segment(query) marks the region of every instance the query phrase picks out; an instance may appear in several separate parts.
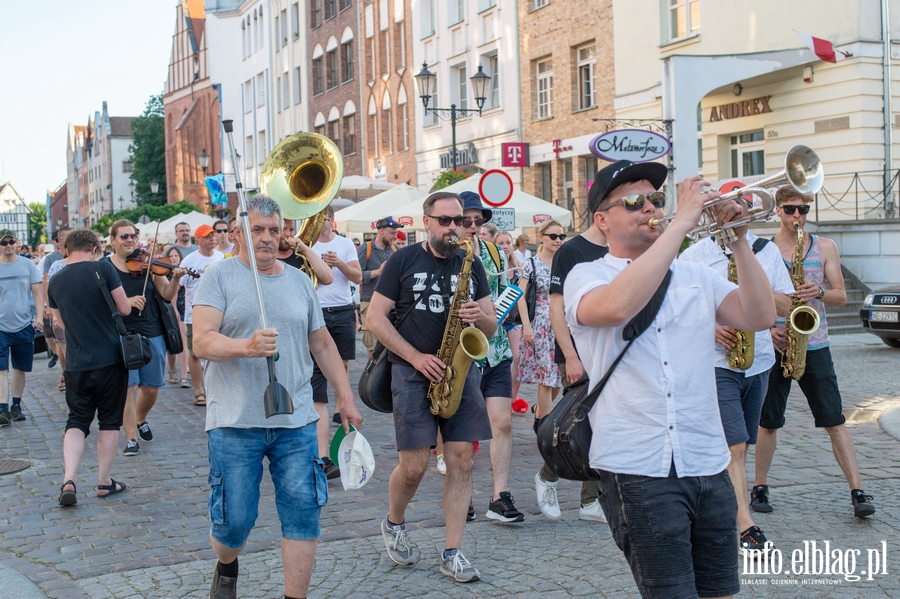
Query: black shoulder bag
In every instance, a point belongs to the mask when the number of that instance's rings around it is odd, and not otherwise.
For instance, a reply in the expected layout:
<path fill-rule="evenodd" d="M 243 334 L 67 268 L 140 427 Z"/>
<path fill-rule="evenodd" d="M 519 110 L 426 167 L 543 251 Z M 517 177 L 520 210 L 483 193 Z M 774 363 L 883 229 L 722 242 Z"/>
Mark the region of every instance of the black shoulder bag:
<path fill-rule="evenodd" d="M 528 316 L 530 324 L 533 326 L 536 307 L 537 281 L 536 265 L 534 255 L 530 258 L 532 269 L 531 279 L 529 279 L 525 295 Z"/>
<path fill-rule="evenodd" d="M 589 455 L 592 437 L 592 430 L 587 416 L 613 372 L 634 340 L 648 328 L 655 318 L 662 304 L 673 272 L 669 270 L 650 301 L 628 324 L 623 331 L 623 339 L 629 341 L 603 377 L 589 393 L 589 380 L 586 372 L 579 380 L 565 387 L 562 397 L 547 416 L 541 419 L 537 431 L 537 445 L 546 464 L 559 477 L 570 480 L 598 480 L 599 476 L 589 463 Z"/>
<path fill-rule="evenodd" d="M 179 354 L 184 351 L 183 340 L 180 329 L 179 320 L 171 301 L 165 301 L 157 292 L 155 295 L 160 310 L 161 318 L 165 332 L 164 338 L 167 352 L 173 355 Z"/>
<path fill-rule="evenodd" d="M 124 363 L 128 370 L 138 370 L 151 362 L 152 358 L 152 351 L 148 339 L 141 334 L 127 331 L 120 315 L 113 301 L 105 280 L 96 263 L 92 263 L 91 269 L 98 287 L 100 288 L 110 310 L 119 335 L 120 348 Z"/>

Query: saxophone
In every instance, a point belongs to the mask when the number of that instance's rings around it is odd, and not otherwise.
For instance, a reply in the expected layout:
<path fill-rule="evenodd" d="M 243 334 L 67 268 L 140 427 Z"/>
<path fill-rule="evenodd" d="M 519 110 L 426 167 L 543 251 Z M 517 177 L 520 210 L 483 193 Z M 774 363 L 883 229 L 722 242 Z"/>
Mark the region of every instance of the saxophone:
<path fill-rule="evenodd" d="M 752 365 L 754 360 L 755 340 L 755 334 L 753 331 L 737 330 L 735 332 L 737 339 L 736 345 L 726 351 L 726 358 L 730 367 L 745 370 L 749 369 Z M 736 266 L 733 255 L 729 256 L 728 273 L 728 280 L 734 283 L 738 283 Z"/>
<path fill-rule="evenodd" d="M 785 329 L 788 340 L 786 349 L 782 355 L 781 364 L 784 377 L 799 380 L 805 372 L 808 337 L 819 328 L 820 318 L 817 311 L 798 299 L 795 293 L 791 298 L 791 310 L 785 324 Z M 804 260 L 803 256 L 804 234 L 799 223 L 795 223 L 794 227 L 798 237 L 798 241 L 792 259 L 790 271 L 791 280 L 795 289 L 805 283 Z"/>
<path fill-rule="evenodd" d="M 468 371 L 472 361 L 484 359 L 487 355 L 489 346 L 488 340 L 483 332 L 474 327 L 466 326 L 459 317 L 459 308 L 467 301 L 475 246 L 473 239 L 455 240 L 456 245 L 466 246 L 466 253 L 458 276 L 456 290 L 449 311 L 449 315 L 437 356 L 446 366 L 443 379 L 430 383 L 427 395 L 431 403 L 431 413 L 442 418 L 450 418 L 458 409 Z"/>

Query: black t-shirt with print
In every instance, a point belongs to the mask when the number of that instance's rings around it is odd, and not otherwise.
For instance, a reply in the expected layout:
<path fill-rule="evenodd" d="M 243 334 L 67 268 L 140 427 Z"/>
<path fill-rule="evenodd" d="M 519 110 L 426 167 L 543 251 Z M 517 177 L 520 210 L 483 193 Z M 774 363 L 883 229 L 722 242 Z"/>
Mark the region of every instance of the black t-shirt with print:
<path fill-rule="evenodd" d="M 555 254 L 552 262 L 550 288 L 550 293 L 563 294 L 565 281 L 568 275 L 577 264 L 594 261 L 603 257 L 608 253 L 608 247 L 595 244 L 587 239 L 583 235 L 579 235 L 560 247 Z M 565 362 L 565 357 L 558 343 L 555 341 L 555 362 L 560 364 Z"/>
<path fill-rule="evenodd" d="M 376 292 L 395 302 L 394 312 L 399 318 L 416 302 L 416 307 L 398 329 L 401 336 L 417 350 L 425 354 L 436 354 L 440 347 L 447 319 L 444 302 L 445 297 L 448 306 L 452 301 L 459 272 L 462 267 L 464 252 L 445 260 L 432 256 L 421 243 L 399 249 L 386 263 L 377 283 Z M 469 299 L 479 300 L 490 295 L 486 274 L 480 260 L 474 260 L 471 271 Z M 436 269 L 442 269 L 442 275 L 435 280 L 427 297 L 419 298 Z M 406 363 L 403 359 L 390 351 L 388 358 L 391 362 Z"/>
<path fill-rule="evenodd" d="M 124 327 L 129 331 L 139 333 L 149 338 L 166 334 L 163 326 L 155 287 L 152 278 L 146 282 L 146 302 L 142 311 L 133 308 L 130 315 L 123 317 Z M 129 272 L 120 271 L 111 261 L 108 256 L 99 262 L 108 262 L 116 272 L 127 297 L 140 296 L 144 292 L 145 272 L 136 276 Z"/>

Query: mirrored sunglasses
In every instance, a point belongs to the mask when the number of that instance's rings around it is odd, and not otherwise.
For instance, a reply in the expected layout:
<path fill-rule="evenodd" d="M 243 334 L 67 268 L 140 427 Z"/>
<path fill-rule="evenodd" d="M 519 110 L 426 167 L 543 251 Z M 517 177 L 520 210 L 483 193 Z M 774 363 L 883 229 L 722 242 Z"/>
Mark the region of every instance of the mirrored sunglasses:
<path fill-rule="evenodd" d="M 600 210 L 607 210 L 613 206 L 620 203 L 624 206 L 627 211 L 634 212 L 642 210 L 646 201 L 650 201 L 656 209 L 660 209 L 665 206 L 666 198 L 665 193 L 657 191 L 649 194 L 631 194 L 623 197 L 611 203 Z"/>
<path fill-rule="evenodd" d="M 789 215 L 793 215 L 798 210 L 800 215 L 807 215 L 810 210 L 810 205 L 785 205 L 781 207 L 785 214 Z"/>
<path fill-rule="evenodd" d="M 126 241 L 130 239 L 138 239 L 139 235 L 137 234 L 131 234 L 123 233 L 118 235 L 119 239 L 123 241 Z"/>

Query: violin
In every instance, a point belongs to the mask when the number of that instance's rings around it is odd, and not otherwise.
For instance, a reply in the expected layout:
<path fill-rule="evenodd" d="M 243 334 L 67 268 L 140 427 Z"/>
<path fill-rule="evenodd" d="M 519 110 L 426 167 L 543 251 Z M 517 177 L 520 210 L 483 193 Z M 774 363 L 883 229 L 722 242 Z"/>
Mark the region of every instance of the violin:
<path fill-rule="evenodd" d="M 135 250 L 126 260 L 126 269 L 135 276 L 146 273 L 148 268 L 152 274 L 160 276 L 167 276 L 174 269 L 180 267 L 169 262 L 153 259 L 150 256 L 150 252 L 143 250 Z M 201 275 L 189 269 L 182 269 L 189 275 L 196 278 Z"/>

